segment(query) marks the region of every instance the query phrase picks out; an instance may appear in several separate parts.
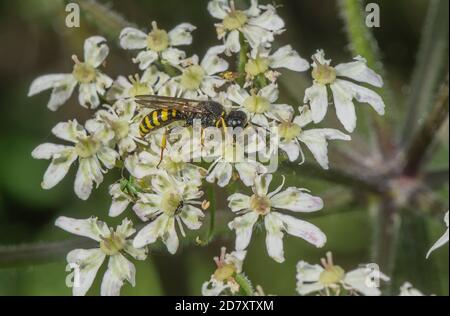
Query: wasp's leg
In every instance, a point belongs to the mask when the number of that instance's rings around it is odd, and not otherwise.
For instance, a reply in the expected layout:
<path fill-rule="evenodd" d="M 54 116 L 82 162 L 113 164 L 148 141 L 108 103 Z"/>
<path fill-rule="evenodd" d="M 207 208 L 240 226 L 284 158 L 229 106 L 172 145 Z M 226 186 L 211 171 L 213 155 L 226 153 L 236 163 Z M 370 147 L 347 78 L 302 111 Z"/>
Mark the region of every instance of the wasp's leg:
<path fill-rule="evenodd" d="M 168 132 L 166 128 L 165 131 L 162 137 L 161 144 L 160 160 L 157 166 L 157 168 L 158 170 L 163 160 L 164 156 L 164 152 L 167 146 L 167 136 Z"/>

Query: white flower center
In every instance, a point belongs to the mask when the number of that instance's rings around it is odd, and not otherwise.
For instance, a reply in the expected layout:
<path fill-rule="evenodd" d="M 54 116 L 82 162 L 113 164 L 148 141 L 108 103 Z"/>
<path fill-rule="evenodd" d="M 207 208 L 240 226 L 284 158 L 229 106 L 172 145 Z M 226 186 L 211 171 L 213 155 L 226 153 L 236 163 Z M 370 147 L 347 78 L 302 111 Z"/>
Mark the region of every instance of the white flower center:
<path fill-rule="evenodd" d="M 330 267 L 328 267 L 322 272 L 319 277 L 319 281 L 322 285 L 326 286 L 330 286 L 331 285 L 336 284 L 343 280 L 345 276 L 345 272 L 340 266 L 334 265 Z"/>
<path fill-rule="evenodd" d="M 222 282 L 227 280 L 233 277 L 236 272 L 236 268 L 231 264 L 225 264 L 219 267 L 218 267 L 214 273 L 214 277 L 217 281 L 221 281 Z"/>
<path fill-rule="evenodd" d="M 154 21 L 152 24 L 153 30 L 148 34 L 147 41 L 147 45 L 148 49 L 149 49 L 156 52 L 160 52 L 164 51 L 169 47 L 170 43 L 170 41 L 168 33 L 164 30 L 162 30 L 158 29 L 157 25 Z"/>
<path fill-rule="evenodd" d="M 233 10 L 225 17 L 223 21 L 223 25 L 227 30 L 231 31 L 239 29 L 247 23 L 248 19 L 247 15 L 242 11 L 238 10 Z"/>
<path fill-rule="evenodd" d="M 261 215 L 265 215 L 269 213 L 271 209 L 271 203 L 270 199 L 266 196 L 261 197 L 257 195 L 253 195 L 250 200 L 250 205 L 251 209 Z"/>
<path fill-rule="evenodd" d="M 100 243 L 100 248 L 106 255 L 113 256 L 119 254 L 122 249 L 124 248 L 125 242 L 124 238 L 115 233 L 111 233 L 111 234 L 108 238 L 104 238 Z"/>
<path fill-rule="evenodd" d="M 192 65 L 183 71 L 183 73 L 181 77 L 181 84 L 185 89 L 190 90 L 195 90 L 199 89 L 201 85 L 206 74 L 202 67 L 198 65 Z"/>
<path fill-rule="evenodd" d="M 270 61 L 266 58 L 258 57 L 255 59 L 250 59 L 246 65 L 245 70 L 247 74 L 253 77 L 266 73 L 269 69 Z"/>
<path fill-rule="evenodd" d="M 299 136 L 302 131 L 302 129 L 297 124 L 289 122 L 283 122 L 278 126 L 278 130 L 280 138 L 285 141 L 289 142 L 293 140 Z"/>
<path fill-rule="evenodd" d="M 101 143 L 93 137 L 86 137 L 78 140 L 78 142 L 75 146 L 75 150 L 77 154 L 80 158 L 88 158 L 94 156 L 99 150 L 101 146 Z"/>
<path fill-rule="evenodd" d="M 179 209 L 181 204 L 182 204 L 182 198 L 178 192 L 169 190 L 163 193 L 160 208 L 161 206 L 161 210 L 167 215 L 170 216 L 174 216 Z"/>
<path fill-rule="evenodd" d="M 245 100 L 243 105 L 249 112 L 257 114 L 261 114 L 265 113 L 269 110 L 271 105 L 268 99 L 264 97 L 256 95 L 252 95 Z"/>
<path fill-rule="evenodd" d="M 144 83 L 138 82 L 134 82 L 131 88 L 129 88 L 128 93 L 128 94 L 131 98 L 136 96 L 143 95 L 147 95 L 152 94 L 152 89 L 149 87 Z"/>

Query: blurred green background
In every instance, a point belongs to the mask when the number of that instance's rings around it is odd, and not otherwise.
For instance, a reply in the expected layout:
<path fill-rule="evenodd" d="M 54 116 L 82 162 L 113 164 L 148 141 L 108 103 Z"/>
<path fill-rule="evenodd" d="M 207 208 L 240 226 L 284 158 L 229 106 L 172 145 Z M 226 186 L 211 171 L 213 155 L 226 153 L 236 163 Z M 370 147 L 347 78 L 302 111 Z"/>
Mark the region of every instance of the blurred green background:
<path fill-rule="evenodd" d="M 52 191 L 42 191 L 40 184 L 48 162 L 32 160 L 30 153 L 39 144 L 55 140 L 50 133 L 51 128 L 60 121 L 76 118 L 82 122 L 93 113 L 79 106 L 74 97 L 56 113 L 47 111 L 48 92 L 32 98 L 27 98 L 28 87 L 35 77 L 48 73 L 71 72 L 71 54 L 82 55 L 82 44 L 86 37 L 98 34 L 108 38 L 112 50 L 105 71 L 112 76 L 134 74 L 139 69 L 130 61 L 133 54 L 118 48 L 116 24 L 94 18 L 82 10 L 81 28 L 65 28 L 65 1 L 56 0 L 0 1 L 0 124 L 0 253 L 16 254 L 0 260 L 0 295 L 70 295 L 71 291 L 65 285 L 65 253 L 69 251 L 73 236 L 54 227 L 52 222 L 60 215 L 83 218 L 94 214 L 112 224 L 118 221 L 108 221 L 107 214 L 110 202 L 106 187 L 119 176 L 110 172 L 102 186 L 85 202 L 78 200 L 73 193 L 74 170 Z M 335 261 L 347 270 L 370 261 L 375 227 L 370 212 L 377 197 L 358 195 L 358 188 L 342 188 L 333 183 L 304 176 L 288 176 L 288 184 L 309 188 L 328 202 L 324 211 L 308 218 L 326 232 L 329 241 L 325 249 L 316 249 L 299 239 L 285 237 L 287 263 L 279 265 L 266 255 L 263 231 L 256 231 L 244 269 L 253 282 L 262 286 L 268 294 L 295 295 L 295 264 L 301 259 L 314 263 L 329 250 L 334 252 Z M 127 295 L 199 295 L 202 283 L 214 272 L 213 256 L 218 255 L 222 245 L 233 248 L 234 236 L 224 229 L 229 213 L 225 209 L 225 191 L 219 191 L 218 225 L 222 227 L 216 234 L 215 240 L 207 247 L 196 247 L 192 241 L 197 235 L 190 236 L 191 242 L 182 247 L 175 257 L 164 251 L 155 251 L 147 261 L 137 263 L 137 287 L 124 286 L 123 293 Z M 404 100 L 408 94 L 429 0 L 383 0 L 378 2 L 381 8 L 381 28 L 374 30 L 397 102 L 387 105 L 386 119 L 393 124 L 404 121 L 406 113 Z M 305 59 L 321 48 L 337 63 L 352 58 L 335 0 L 277 0 L 280 15 L 285 19 L 287 31 L 278 40 L 276 45 L 291 44 Z M 100 1 L 140 28 L 149 29 L 151 20 L 156 20 L 162 28 L 170 29 L 181 22 L 191 22 L 199 28 L 194 33 L 194 44 L 186 51 L 203 55 L 208 47 L 217 44 L 213 19 L 206 10 L 207 0 L 186 1 L 180 0 L 144 0 L 122 1 Z M 395 270 L 401 270 L 392 293 L 398 292 L 398 283 L 410 281 L 426 294 L 448 295 L 448 245 L 436 251 L 428 262 L 423 252 L 446 230 L 442 221 L 445 207 L 426 217 L 423 235 L 405 235 L 402 246 L 397 250 L 405 260 Z M 287 73 L 282 89 L 284 99 L 294 105 L 300 105 L 304 89 L 310 85 L 309 74 L 302 75 Z M 434 169 L 448 169 L 448 121 L 430 160 Z M 444 206 L 448 208 L 448 180 L 436 193 Z M 368 126 L 361 117 L 355 134 L 366 135 Z M 339 128 L 332 110 L 327 125 Z M 99 292 L 100 270 L 96 284 L 89 293 L 95 295 Z M 411 267 L 427 268 L 420 276 Z M 352 143 L 336 145 L 342 150 L 352 147 Z M 15 252 L 8 246 L 20 245 Z M 420 209 L 407 210 L 420 215 Z M 198 235 L 205 236 L 206 226 Z M 365 106 L 361 109 L 367 112 L 372 110 Z M 32 255 L 23 249 L 33 249 Z M 52 250 L 47 253 L 46 243 Z"/>

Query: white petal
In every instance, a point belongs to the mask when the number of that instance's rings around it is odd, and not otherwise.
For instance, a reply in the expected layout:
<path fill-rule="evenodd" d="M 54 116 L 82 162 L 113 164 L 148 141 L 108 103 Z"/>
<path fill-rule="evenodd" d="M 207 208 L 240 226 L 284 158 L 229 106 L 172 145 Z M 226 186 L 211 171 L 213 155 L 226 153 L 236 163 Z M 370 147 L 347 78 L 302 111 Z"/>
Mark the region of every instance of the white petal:
<path fill-rule="evenodd" d="M 109 169 L 113 169 L 115 167 L 116 161 L 117 160 L 119 159 L 119 155 L 116 151 L 111 148 L 105 146 L 101 148 L 97 154 L 98 157 L 105 167 Z"/>
<path fill-rule="evenodd" d="M 79 91 L 79 97 L 78 97 L 80 105 L 81 105 L 85 107 L 89 107 L 93 109 L 97 108 L 100 104 L 100 100 L 97 92 L 97 88 L 96 84 L 80 84 Z"/>
<path fill-rule="evenodd" d="M 253 49 L 257 49 L 261 46 L 274 41 L 274 36 L 273 32 L 260 27 L 248 24 L 248 25 L 243 26 L 242 31 L 249 44 Z"/>
<path fill-rule="evenodd" d="M 48 75 L 44 75 L 39 77 L 34 80 L 30 86 L 28 93 L 28 97 L 30 97 L 37 94 L 41 92 L 52 88 L 63 83 L 67 80 L 68 77 L 74 77 L 70 74 L 52 74 Z"/>
<path fill-rule="evenodd" d="M 112 78 L 100 72 L 98 72 L 97 75 L 95 85 L 96 83 L 96 87 L 98 94 L 103 95 L 105 94 L 106 90 L 107 89 L 108 89 L 112 86 L 113 82 Z"/>
<path fill-rule="evenodd" d="M 312 111 L 307 107 L 309 106 L 300 106 L 299 109 L 300 115 L 294 118 L 293 122 L 302 128 L 313 122 L 312 113 Z"/>
<path fill-rule="evenodd" d="M 105 254 L 99 249 L 91 249 L 89 250 L 77 249 L 70 252 L 67 256 L 67 260 L 70 265 L 70 268 L 74 269 L 74 277 L 73 296 L 84 296 L 91 287 L 97 273 L 105 258 Z"/>
<path fill-rule="evenodd" d="M 109 216 L 112 217 L 117 217 L 121 215 L 127 208 L 130 203 L 131 202 L 127 199 L 113 199 L 109 211 Z"/>
<path fill-rule="evenodd" d="M 73 148 L 69 148 L 63 152 L 61 152 L 55 156 L 49 166 L 44 175 L 43 181 L 41 185 L 43 189 L 47 190 L 52 188 L 56 186 L 67 174 L 73 162 L 77 159 L 77 155 Z"/>
<path fill-rule="evenodd" d="M 47 106 L 51 111 L 55 111 L 59 109 L 59 107 L 65 103 L 71 96 L 77 84 L 77 82 L 72 75 L 68 75 L 65 80 L 61 82 L 54 86 L 50 99 Z"/>
<path fill-rule="evenodd" d="M 351 288 L 356 290 L 360 293 L 366 296 L 377 296 L 381 295 L 381 292 L 377 286 L 376 286 L 379 281 L 382 280 L 388 281 L 390 279 L 380 272 L 377 272 L 378 275 L 375 275 L 374 272 L 369 268 L 360 268 L 349 272 L 345 275 L 345 279 L 343 281 L 346 285 L 351 287 Z M 379 280 L 373 280 L 374 275 Z"/>
<path fill-rule="evenodd" d="M 175 219 L 176 218 L 172 217 L 168 219 L 166 227 L 164 233 L 161 237 L 163 242 L 166 246 L 169 253 L 174 254 L 176 253 L 179 246 L 179 241 L 175 227 Z"/>
<path fill-rule="evenodd" d="M 241 50 L 240 39 L 239 40 L 240 33 L 236 30 L 228 34 L 228 35 L 226 39 L 225 45 L 227 49 L 228 50 L 233 53 L 236 53 L 240 51 Z"/>
<path fill-rule="evenodd" d="M 75 120 L 72 121 L 71 121 L 59 123 L 52 129 L 52 132 L 55 136 L 59 138 L 70 142 L 77 143 L 79 138 L 87 135 L 83 127 Z"/>
<path fill-rule="evenodd" d="M 346 77 L 352 79 L 356 81 L 367 83 L 377 87 L 383 87 L 383 81 L 380 75 L 379 75 L 369 68 L 368 68 L 365 58 L 357 57 L 353 62 L 341 64 L 337 65 L 335 68 L 337 76 L 341 76 Z"/>
<path fill-rule="evenodd" d="M 134 64 L 135 63 L 139 63 L 139 67 L 141 70 L 145 70 L 146 69 L 158 59 L 158 55 L 156 52 L 150 51 L 143 51 L 139 53 L 136 58 L 133 59 Z"/>
<path fill-rule="evenodd" d="M 266 246 L 269 256 L 275 260 L 276 262 L 281 263 L 285 261 L 284 257 L 283 238 L 284 235 L 282 231 L 283 222 L 272 213 L 270 213 L 265 216 L 265 227 L 267 232 L 266 239 Z"/>
<path fill-rule="evenodd" d="M 262 197 L 267 196 L 269 187 L 273 177 L 271 174 L 265 174 L 258 176 L 255 180 L 255 184 L 253 189 L 254 193 L 260 197 Z"/>
<path fill-rule="evenodd" d="M 319 228 L 314 225 L 302 220 L 300 220 L 291 216 L 279 213 L 275 213 L 283 222 L 285 225 L 285 231 L 289 234 L 301 238 L 317 247 L 318 248 L 322 248 L 325 244 L 327 240 L 325 235 Z"/>
<path fill-rule="evenodd" d="M 121 236 L 121 237 L 125 239 L 128 238 L 133 235 L 136 231 L 136 230 L 133 225 L 133 222 L 127 218 L 125 218 L 120 225 L 117 226 L 116 230 L 116 234 Z"/>
<path fill-rule="evenodd" d="M 230 181 L 232 176 L 232 169 L 233 169 L 231 164 L 227 162 L 218 162 L 214 168 L 209 174 L 206 179 L 208 182 L 213 183 L 217 180 L 217 185 L 221 187 L 224 187 L 229 184 Z"/>
<path fill-rule="evenodd" d="M 238 85 L 234 85 L 230 87 L 227 92 L 228 96 L 228 99 L 237 104 L 242 106 L 247 98 L 251 96 L 250 95 L 246 90 L 242 88 Z"/>
<path fill-rule="evenodd" d="M 191 230 L 197 230 L 201 227 L 202 223 L 201 220 L 204 216 L 203 212 L 198 208 L 194 207 L 190 205 L 186 205 L 183 209 L 180 215 L 180 217 L 185 225 Z"/>
<path fill-rule="evenodd" d="M 225 50 L 225 46 L 217 46 L 209 49 L 201 63 L 201 67 L 206 71 L 207 75 L 212 75 L 223 72 L 227 70 L 229 66 L 228 62 L 222 58 L 221 59 L 218 55 L 223 53 Z"/>
<path fill-rule="evenodd" d="M 266 6 L 267 10 L 265 12 L 257 17 L 250 19 L 248 23 L 254 25 L 258 26 L 267 30 L 274 31 L 278 31 L 284 28 L 285 24 L 283 20 L 277 15 L 275 7 L 274 8 L 271 4 Z"/>
<path fill-rule="evenodd" d="M 241 179 L 245 186 L 249 186 L 248 187 L 253 185 L 255 181 L 255 179 L 260 172 L 260 166 L 255 163 L 250 163 L 245 162 L 241 163 L 236 163 L 234 168 L 238 171 L 240 179 Z"/>
<path fill-rule="evenodd" d="M 103 177 L 100 165 L 97 159 L 93 158 L 89 158 L 85 159 L 79 159 L 79 166 L 75 181 L 74 188 L 76 194 L 79 198 L 83 200 L 87 200 L 92 192 L 93 186 L 93 182 L 96 182 L 97 186 L 103 181 Z"/>
<path fill-rule="evenodd" d="M 432 252 L 448 243 L 449 241 L 449 230 L 447 230 L 444 234 L 444 235 L 440 237 L 436 243 L 431 247 L 427 254 L 426 259 L 427 257 L 428 259 Z"/>
<path fill-rule="evenodd" d="M 320 282 L 319 284 L 319 280 L 321 273 L 325 270 L 319 265 L 311 265 L 301 260 L 297 265 L 297 292 L 301 295 L 307 295 L 316 292 L 320 291 L 325 288 Z"/>
<path fill-rule="evenodd" d="M 250 242 L 253 231 L 253 228 L 259 216 L 256 212 L 250 212 L 242 216 L 237 217 L 231 222 L 228 225 L 231 230 L 235 230 L 236 234 L 236 238 L 235 247 L 237 251 L 245 250 L 248 246 Z"/>
<path fill-rule="evenodd" d="M 356 122 L 357 118 L 356 116 L 355 107 L 352 100 L 353 96 L 352 97 L 351 91 L 347 91 L 342 88 L 337 82 L 331 85 L 331 89 L 333 93 L 334 104 L 336 109 L 336 113 L 339 120 L 343 125 L 345 129 L 349 132 L 353 132 L 356 127 Z"/>
<path fill-rule="evenodd" d="M 121 254 L 115 256 L 111 256 L 108 264 L 108 268 L 103 278 L 101 286 L 101 296 L 120 296 L 120 290 L 126 279 L 134 288 L 135 284 L 135 275 L 136 273 L 134 265 Z"/>
<path fill-rule="evenodd" d="M 250 208 L 250 197 L 240 193 L 235 193 L 228 197 L 228 201 L 229 203 L 228 205 L 232 211 L 233 212 L 238 212 L 242 210 L 245 210 Z"/>
<path fill-rule="evenodd" d="M 182 23 L 174 28 L 173 30 L 169 32 L 170 43 L 172 46 L 191 45 L 193 40 L 191 32 L 195 30 L 197 28 L 193 25 L 188 23 Z"/>
<path fill-rule="evenodd" d="M 54 225 L 66 231 L 76 235 L 86 237 L 94 240 L 100 242 L 102 239 L 102 237 L 106 237 L 110 235 L 110 231 L 108 227 L 104 222 L 100 221 L 96 218 L 92 217 L 87 219 L 76 219 L 65 217 L 58 217 Z"/>
<path fill-rule="evenodd" d="M 53 156 L 61 153 L 67 150 L 73 149 L 73 147 L 60 145 L 53 144 L 49 143 L 39 145 L 37 148 L 34 149 L 32 153 L 32 157 L 35 159 L 44 159 L 48 160 L 53 158 Z"/>
<path fill-rule="evenodd" d="M 327 89 L 325 85 L 315 83 L 312 87 L 306 89 L 304 102 L 310 104 L 310 106 L 314 123 L 320 123 L 325 117 L 327 113 L 328 107 L 328 100 Z"/>
<path fill-rule="evenodd" d="M 270 84 L 259 91 L 258 95 L 259 95 L 265 98 L 271 103 L 273 103 L 277 101 L 279 97 L 279 90 L 277 85 L 275 84 Z"/>
<path fill-rule="evenodd" d="M 300 56 L 289 44 L 277 50 L 270 58 L 270 64 L 271 68 L 286 68 L 294 71 L 301 72 L 305 71 L 309 69 L 309 62 L 302 58 Z"/>
<path fill-rule="evenodd" d="M 136 248 L 133 246 L 133 242 L 131 240 L 127 240 L 125 243 L 124 247 L 124 251 L 135 259 L 137 260 L 141 260 L 141 261 L 146 259 L 148 255 L 148 249 L 147 247 L 141 248 Z"/>
<path fill-rule="evenodd" d="M 208 3 L 208 8 L 207 6 L 208 11 L 214 18 L 222 20 L 228 15 L 228 10 L 229 12 L 230 8 L 227 3 L 227 0 L 213 0 Z"/>
<path fill-rule="evenodd" d="M 328 152 L 328 145 L 327 140 L 341 140 L 350 141 L 351 137 L 343 133 L 338 130 L 332 129 L 314 129 L 310 130 L 304 131 L 300 134 L 299 138 L 302 142 L 306 144 L 309 149 L 312 153 L 317 162 L 325 169 L 329 169 Z"/>
<path fill-rule="evenodd" d="M 205 296 L 218 296 L 227 289 L 231 287 L 230 286 L 221 281 L 217 281 L 213 276 L 210 281 L 206 282 L 203 283 L 202 288 L 202 295 Z"/>
<path fill-rule="evenodd" d="M 373 91 L 364 87 L 360 86 L 348 81 L 342 80 L 337 80 L 336 83 L 340 85 L 344 89 L 348 89 L 353 95 L 353 96 L 358 102 L 370 104 L 379 115 L 385 115 L 385 105 L 380 95 Z"/>
<path fill-rule="evenodd" d="M 295 161 L 299 158 L 300 154 L 300 146 L 297 141 L 292 141 L 290 142 L 281 142 L 279 145 L 281 150 L 282 149 L 287 154 L 289 159 L 291 162 Z"/>
<path fill-rule="evenodd" d="M 94 36 L 87 39 L 84 44 L 84 61 L 88 64 L 96 68 L 101 65 L 109 54 L 109 48 L 105 43 L 106 39 L 100 36 Z"/>
<path fill-rule="evenodd" d="M 134 239 L 133 244 L 134 248 L 141 248 L 156 241 L 158 237 L 162 236 L 163 233 L 166 228 L 169 219 L 170 218 L 163 214 L 139 231 Z"/>
<path fill-rule="evenodd" d="M 400 293 L 399 296 L 424 296 L 424 294 L 418 290 L 413 287 L 411 283 L 407 282 L 403 284 L 400 289 Z"/>
<path fill-rule="evenodd" d="M 119 37 L 120 39 L 120 44 L 122 48 L 127 49 L 142 49 L 147 47 L 147 39 L 148 35 L 145 33 L 137 29 L 129 27 L 127 27 L 122 30 Z"/>
<path fill-rule="evenodd" d="M 269 117 L 286 122 L 290 122 L 291 121 L 295 111 L 294 110 L 292 106 L 285 104 L 272 104 L 269 113 L 266 115 Z"/>
<path fill-rule="evenodd" d="M 272 206 L 276 208 L 294 211 L 295 212 L 313 212 L 321 210 L 323 207 L 323 202 L 321 198 L 313 196 L 305 192 L 300 189 L 294 187 L 290 187 L 284 191 L 275 195 L 271 198 Z"/>
<path fill-rule="evenodd" d="M 169 48 L 162 53 L 162 58 L 170 64 L 174 66 L 176 66 L 180 64 L 186 57 L 186 53 L 184 51 L 174 48 Z"/>
<path fill-rule="evenodd" d="M 249 9 L 245 10 L 246 15 L 253 17 L 260 15 L 261 11 L 259 4 L 258 5 L 258 0 L 251 0 L 251 7 L 250 5 Z"/>

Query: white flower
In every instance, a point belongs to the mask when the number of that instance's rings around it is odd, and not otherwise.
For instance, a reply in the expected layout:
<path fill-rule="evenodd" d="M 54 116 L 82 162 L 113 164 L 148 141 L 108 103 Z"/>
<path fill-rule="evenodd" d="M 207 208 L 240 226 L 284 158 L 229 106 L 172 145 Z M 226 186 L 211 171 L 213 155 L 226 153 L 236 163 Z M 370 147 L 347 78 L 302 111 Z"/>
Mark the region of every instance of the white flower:
<path fill-rule="evenodd" d="M 237 193 L 232 195 L 228 198 L 229 206 L 233 212 L 241 215 L 229 223 L 229 228 L 236 231 L 236 248 L 238 251 L 245 250 L 248 246 L 250 242 L 254 227 L 260 217 L 264 218 L 264 224 L 267 233 L 266 238 L 266 245 L 269 256 L 279 263 L 284 262 L 283 238 L 285 232 L 293 236 L 299 237 L 319 248 L 324 246 L 326 242 L 326 236 L 319 228 L 307 222 L 279 212 L 278 210 L 288 210 L 294 212 L 314 212 L 323 209 L 323 203 L 321 199 L 304 192 L 304 190 L 292 187 L 281 192 L 284 183 L 272 193 L 268 193 L 269 186 L 272 180 L 272 175 L 266 174 L 256 178 L 253 190 L 254 195 L 250 197 L 243 194 Z"/>
<path fill-rule="evenodd" d="M 263 75 L 272 81 L 273 74 L 270 70 L 284 68 L 298 72 L 302 72 L 308 70 L 310 66 L 308 62 L 299 55 L 290 45 L 286 45 L 277 50 L 277 51 L 270 56 L 270 50 L 262 48 L 252 50 L 251 57 L 246 64 L 245 69 L 247 75 L 251 80 L 259 75 Z"/>
<path fill-rule="evenodd" d="M 224 187 L 228 185 L 233 176 L 233 168 L 236 170 L 239 177 L 246 186 L 252 186 L 254 183 L 257 176 L 267 172 L 267 168 L 255 159 L 259 148 L 262 143 L 260 139 L 260 135 L 250 135 L 250 137 L 247 144 L 236 143 L 232 137 L 225 137 L 225 139 L 220 139 L 221 143 L 210 141 L 205 144 L 204 153 L 204 157 L 210 159 L 214 160 L 209 168 L 206 180 L 211 183 L 217 182 L 217 186 Z M 209 150 L 210 146 L 215 149 L 210 154 Z"/>
<path fill-rule="evenodd" d="M 136 117 L 136 104 L 133 102 L 124 102 L 118 101 L 115 105 L 107 110 L 100 110 L 95 114 L 95 118 L 87 121 L 86 123 L 86 127 L 88 131 L 94 134 L 103 135 L 113 133 L 114 137 L 114 142 L 118 147 L 120 155 L 133 152 L 137 147 L 136 141 L 141 143 L 139 131 L 140 117 Z"/>
<path fill-rule="evenodd" d="M 321 261 L 323 266 L 317 265 L 311 265 L 301 260 L 297 265 L 297 290 L 300 295 L 306 295 L 325 291 L 326 296 L 334 295 L 339 296 L 343 288 L 348 291 L 350 295 L 359 294 L 367 296 L 379 296 L 381 293 L 377 285 L 380 280 L 389 281 L 389 278 L 380 272 L 374 272 L 369 265 L 347 272 L 338 265 L 334 265 L 331 253 L 329 252 L 326 259 L 324 257 Z"/>
<path fill-rule="evenodd" d="M 210 280 L 202 284 L 202 296 L 218 296 L 228 294 L 226 293 L 234 294 L 239 293 L 240 287 L 235 278 L 235 276 L 242 273 L 242 266 L 246 255 L 246 251 L 234 251 L 230 254 L 226 253 L 226 248 L 222 246 L 220 257 L 216 257 L 214 258 L 217 268 Z"/>
<path fill-rule="evenodd" d="M 228 62 L 218 56 L 225 51 L 225 46 L 216 46 L 209 49 L 200 63 L 197 55 L 183 61 L 182 63 L 183 67 L 177 67 L 181 70 L 181 75 L 174 78 L 171 83 L 176 85 L 170 89 L 177 89 L 183 92 L 176 96 L 181 96 L 185 98 L 196 99 L 200 96 L 207 96 L 211 98 L 215 97 L 218 94 L 216 90 L 225 84 L 226 80 L 217 75 L 227 70 L 229 66 Z M 165 93 L 172 96 L 173 93 Z"/>
<path fill-rule="evenodd" d="M 136 236 L 133 244 L 137 249 L 153 243 L 160 237 L 170 253 L 175 254 L 179 245 L 179 241 L 176 229 L 177 222 L 182 235 L 186 236 L 182 224 L 183 222 L 189 230 L 198 230 L 202 224 L 201 220 L 204 216 L 202 210 L 194 206 L 202 203 L 196 200 L 202 197 L 203 192 L 199 190 L 197 186 L 179 181 L 172 177 L 163 173 L 152 177 L 151 186 L 153 193 L 143 193 L 139 194 L 139 201 L 134 205 L 133 209 L 142 220 L 146 221 L 150 219 L 151 223 L 144 227 Z"/>
<path fill-rule="evenodd" d="M 286 104 L 275 104 L 279 97 L 279 91 L 277 85 L 271 84 L 262 89 L 256 94 L 251 94 L 246 90 L 238 85 L 231 86 L 228 90 L 228 95 L 229 99 L 239 105 L 244 112 L 248 115 L 250 122 L 263 127 L 269 127 L 269 119 L 273 119 L 276 118 L 280 120 L 287 121 L 293 116 L 294 110 L 292 107 Z"/>
<path fill-rule="evenodd" d="M 106 171 L 102 167 L 102 165 L 108 169 L 114 168 L 118 155 L 113 149 L 106 145 L 115 135 L 103 135 L 102 139 L 94 135 L 88 135 L 85 129 L 74 120 L 66 123 L 58 123 L 52 131 L 55 136 L 62 139 L 75 144 L 72 146 L 59 145 L 48 143 L 42 144 L 35 149 L 32 153 L 33 158 L 38 159 L 51 159 L 52 161 L 45 174 L 42 184 L 42 188 L 47 190 L 52 188 L 58 184 L 65 176 L 69 170 L 71 165 L 78 159 L 79 163 L 78 171 L 76 176 L 74 189 L 76 194 L 80 199 L 87 200 L 92 192 L 94 181 L 98 187 L 103 181 L 103 175 Z"/>
<path fill-rule="evenodd" d="M 269 46 L 274 40 L 275 35 L 282 33 L 285 25 L 283 20 L 277 15 L 275 7 L 271 5 L 258 5 L 258 0 L 252 0 L 250 8 L 244 11 L 235 9 L 234 0 L 211 0 L 208 5 L 208 12 L 215 18 L 223 21 L 220 23 L 216 24 L 217 33 L 219 39 L 224 39 L 227 50 L 234 53 L 239 52 L 241 48 L 240 37 L 241 33 L 253 49 L 262 46 Z"/>
<path fill-rule="evenodd" d="M 427 254 L 427 256 L 425 257 L 429 258 L 429 257 L 433 251 L 441 247 L 447 243 L 448 243 L 449 239 L 449 213 L 447 210 L 447 212 L 444 219 L 445 223 L 446 223 L 447 229 L 443 236 L 433 245 Z"/>
<path fill-rule="evenodd" d="M 109 193 L 112 198 L 112 202 L 109 211 L 109 216 L 116 217 L 122 214 L 126 209 L 130 203 L 135 202 L 131 194 L 135 194 L 133 184 L 124 178 L 121 182 L 112 184 L 109 189 Z M 130 188 L 133 192 L 129 192 Z"/>
<path fill-rule="evenodd" d="M 108 91 L 106 95 L 107 99 L 113 101 L 122 100 L 130 102 L 133 102 L 135 97 L 141 95 L 151 95 L 158 91 L 170 78 L 166 73 L 160 72 L 157 68 L 153 66 L 145 70 L 141 77 L 137 74 L 128 77 L 128 79 L 123 76 L 119 76 Z"/>
<path fill-rule="evenodd" d="M 29 89 L 28 96 L 32 96 L 45 90 L 52 89 L 51 97 L 47 106 L 50 110 L 55 111 L 70 98 L 77 84 L 80 84 L 79 89 L 79 103 L 85 107 L 97 108 L 100 104 L 99 94 L 104 95 L 106 90 L 112 85 L 112 79 L 100 72 L 97 68 L 102 65 L 109 53 L 109 47 L 103 42 L 107 41 L 103 37 L 95 36 L 87 39 L 84 44 L 84 62 L 80 62 L 75 55 L 72 57 L 75 63 L 72 73 L 68 74 L 54 74 L 41 76 L 34 80 Z"/>
<path fill-rule="evenodd" d="M 385 105 L 381 97 L 373 91 L 360 85 L 355 84 L 351 80 L 363 83 L 367 83 L 377 87 L 383 87 L 383 82 L 382 78 L 367 66 L 365 59 L 359 56 L 352 62 L 348 63 L 340 64 L 335 67 L 330 66 L 331 60 L 326 60 L 323 51 L 319 50 L 313 57 L 314 61 L 312 75 L 314 79 L 314 83 L 312 87 L 308 88 L 305 92 L 304 102 L 309 104 L 311 109 L 314 122 L 319 124 L 324 118 L 328 109 L 328 96 L 327 87 L 329 86 L 332 92 L 337 115 L 338 118 L 348 132 L 353 132 L 356 126 L 356 114 L 353 99 L 359 102 L 370 104 L 378 114 L 384 115 L 385 111 Z"/>
<path fill-rule="evenodd" d="M 412 284 L 408 282 L 407 282 L 403 284 L 400 289 L 400 293 L 399 296 L 424 296 L 424 294 L 412 286 Z"/>
<path fill-rule="evenodd" d="M 331 129 L 327 128 L 323 129 L 312 129 L 306 130 L 303 128 L 312 122 L 312 118 L 311 111 L 305 107 L 300 107 L 299 109 L 301 114 L 292 120 L 281 122 L 277 125 L 277 129 L 280 140 L 279 148 L 286 152 L 290 161 L 295 161 L 301 156 L 304 162 L 304 155 L 300 143 L 304 143 L 311 152 L 318 163 L 325 169 L 329 169 L 328 150 L 328 140 L 341 140 L 350 141 L 351 137 L 335 129 Z"/>
<path fill-rule="evenodd" d="M 172 65 L 177 65 L 186 57 L 184 52 L 173 47 L 189 45 L 192 43 L 192 36 L 191 32 L 197 28 L 189 23 L 182 23 L 169 32 L 162 29 L 159 29 L 156 22 L 152 22 L 152 31 L 147 34 L 137 29 L 129 27 L 122 30 L 120 36 L 120 44 L 124 49 L 133 50 L 142 50 L 132 62 L 139 63 L 140 70 L 145 70 L 158 60 L 161 60 Z"/>
<path fill-rule="evenodd" d="M 135 232 L 132 222 L 127 219 L 123 220 L 115 231 L 109 228 L 105 223 L 100 221 L 96 218 L 92 218 L 81 220 L 64 217 L 60 217 L 56 220 L 55 225 L 60 228 L 73 234 L 93 239 L 99 243 L 99 247 L 87 250 L 83 249 L 77 249 L 72 251 L 67 255 L 67 259 L 70 269 L 74 269 L 73 276 L 73 296 L 84 296 L 91 287 L 97 273 L 107 256 L 109 256 L 108 268 L 105 273 L 101 285 L 101 296 L 118 296 L 125 280 L 135 287 L 135 266 L 125 257 L 125 253 L 138 260 L 145 260 L 147 256 L 147 248 L 137 249 L 132 246 L 132 242 L 128 238 L 132 236 Z"/>

